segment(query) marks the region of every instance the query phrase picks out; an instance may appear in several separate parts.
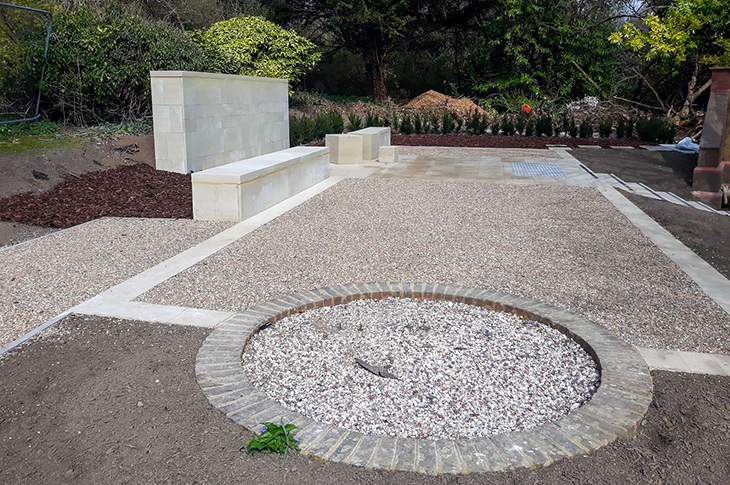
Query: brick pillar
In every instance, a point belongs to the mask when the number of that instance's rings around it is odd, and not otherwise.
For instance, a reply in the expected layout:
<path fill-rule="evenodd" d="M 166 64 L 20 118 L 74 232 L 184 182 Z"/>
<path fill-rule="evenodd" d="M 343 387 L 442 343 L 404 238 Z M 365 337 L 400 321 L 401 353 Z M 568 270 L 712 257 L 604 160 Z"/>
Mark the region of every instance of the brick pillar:
<path fill-rule="evenodd" d="M 728 101 L 730 94 L 730 67 L 712 68 L 711 91 L 703 127 L 698 163 L 698 167 L 694 171 L 692 193 L 695 199 L 702 201 L 716 208 L 720 208 L 722 203 L 722 195 L 720 188 L 723 178 L 723 172 L 727 170 L 726 163 L 721 166 L 720 162 L 730 159 L 730 129 L 727 125 L 730 109 Z"/>

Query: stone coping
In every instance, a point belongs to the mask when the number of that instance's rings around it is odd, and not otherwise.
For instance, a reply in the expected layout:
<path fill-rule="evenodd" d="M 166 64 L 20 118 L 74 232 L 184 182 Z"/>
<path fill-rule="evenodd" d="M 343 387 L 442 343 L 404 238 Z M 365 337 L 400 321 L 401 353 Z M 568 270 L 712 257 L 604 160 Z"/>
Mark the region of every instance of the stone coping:
<path fill-rule="evenodd" d="M 289 80 L 281 78 L 276 78 L 230 74 L 192 71 L 177 71 L 172 70 L 168 71 L 150 71 L 150 78 L 206 78 L 226 80 L 253 81 L 279 84 L 284 83 L 288 84 Z"/>
<path fill-rule="evenodd" d="M 589 453 L 622 437 L 635 435 L 652 399 L 652 382 L 648 367 L 638 352 L 610 332 L 578 315 L 549 305 L 502 293 L 442 284 L 370 283 L 330 287 L 279 298 L 251 308 L 226 320 L 209 335 L 198 352 L 196 363 L 196 376 L 201 389 L 212 404 L 236 422 L 258 434 L 262 422 L 282 422 L 296 425 L 302 453 L 309 457 L 376 469 L 434 474 L 503 471 L 521 468 L 539 468 L 560 460 Z M 373 436 L 319 422 L 283 407 L 251 384 L 241 364 L 243 348 L 261 326 L 310 309 L 341 304 L 360 299 L 382 299 L 389 297 L 407 297 L 418 299 L 455 301 L 511 313 L 550 325 L 577 341 L 595 360 L 601 372 L 601 385 L 590 401 L 563 418 L 530 429 L 485 437 L 454 440 L 435 440 Z"/>

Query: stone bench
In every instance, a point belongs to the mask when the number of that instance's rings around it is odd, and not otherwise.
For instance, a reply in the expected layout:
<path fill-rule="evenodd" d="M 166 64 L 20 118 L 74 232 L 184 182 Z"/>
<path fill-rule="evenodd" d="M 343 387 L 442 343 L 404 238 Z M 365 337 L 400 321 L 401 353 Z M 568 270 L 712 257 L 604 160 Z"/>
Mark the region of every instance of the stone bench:
<path fill-rule="evenodd" d="M 329 174 L 329 157 L 330 149 L 326 147 L 303 147 L 299 146 L 231 163 L 198 172 L 192 174 L 193 211 L 195 220 L 241 221 L 253 216 L 294 195 L 328 178 Z"/>
<path fill-rule="evenodd" d="M 363 129 L 354 131 L 347 134 L 332 134 L 326 135 L 326 146 L 331 147 L 331 163 L 336 164 L 355 164 L 367 161 L 378 159 L 380 147 L 390 145 L 390 141 L 391 135 L 389 127 L 370 127 Z"/>

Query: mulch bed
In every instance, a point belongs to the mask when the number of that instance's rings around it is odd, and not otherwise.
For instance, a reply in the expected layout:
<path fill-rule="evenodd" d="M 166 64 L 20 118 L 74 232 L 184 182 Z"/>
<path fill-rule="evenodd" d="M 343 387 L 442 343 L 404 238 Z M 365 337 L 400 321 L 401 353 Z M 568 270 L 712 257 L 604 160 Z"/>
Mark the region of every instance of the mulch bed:
<path fill-rule="evenodd" d="M 192 218 L 192 191 L 190 175 L 159 171 L 142 162 L 128 166 L 123 166 L 103 171 L 91 172 L 78 176 L 67 176 L 63 182 L 40 194 L 25 193 L 0 199 L 0 220 L 45 227 L 66 228 L 104 216 L 162 218 Z"/>
<path fill-rule="evenodd" d="M 194 378 L 195 355 L 210 329 L 93 317 L 70 316 L 52 328 L 53 334 L 18 348 L 0 360 L 0 483 L 26 484 L 171 483 L 200 483 L 433 484 L 466 484 L 667 483 L 725 483 L 730 473 L 730 378 L 654 371 L 654 400 L 636 438 L 621 439 L 589 455 L 559 462 L 543 469 L 442 477 L 375 471 L 345 465 L 312 460 L 300 455 L 250 455 L 241 450 L 253 436 L 208 403 Z"/>
<path fill-rule="evenodd" d="M 407 135 L 393 134 L 391 138 L 391 145 L 422 146 L 464 147 L 499 148 L 514 148 L 545 149 L 550 145 L 566 145 L 572 148 L 582 145 L 595 145 L 603 147 L 616 146 L 627 146 L 638 147 L 642 145 L 654 145 L 642 141 L 630 139 L 589 139 L 554 137 L 537 137 L 494 135 L 439 135 L 435 134 L 419 135 Z"/>

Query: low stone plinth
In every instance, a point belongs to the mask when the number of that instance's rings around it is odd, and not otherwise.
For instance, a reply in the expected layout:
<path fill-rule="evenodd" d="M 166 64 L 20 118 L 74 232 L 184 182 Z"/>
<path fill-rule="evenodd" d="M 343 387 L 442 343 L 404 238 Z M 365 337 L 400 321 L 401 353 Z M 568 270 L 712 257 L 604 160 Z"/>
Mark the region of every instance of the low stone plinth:
<path fill-rule="evenodd" d="M 379 152 L 378 161 L 385 163 L 393 163 L 398 161 L 398 149 L 396 146 L 392 146 L 388 145 L 389 146 L 382 146 L 379 148 Z"/>
<path fill-rule="evenodd" d="M 363 138 L 362 157 L 363 160 L 376 160 L 379 156 L 379 151 L 380 147 L 390 145 L 391 139 L 390 127 L 371 127 L 350 132 L 351 135 L 358 135 Z"/>
<path fill-rule="evenodd" d="M 328 134 L 326 137 L 326 146 L 330 148 L 330 163 L 340 165 L 361 163 L 363 160 L 363 137 L 352 134 Z"/>
<path fill-rule="evenodd" d="M 294 195 L 328 178 L 329 174 L 329 147 L 295 147 L 209 169 L 192 174 L 193 209 L 194 219 L 203 220 L 232 221 L 241 221 L 253 216 Z"/>

